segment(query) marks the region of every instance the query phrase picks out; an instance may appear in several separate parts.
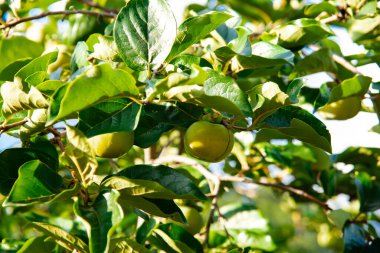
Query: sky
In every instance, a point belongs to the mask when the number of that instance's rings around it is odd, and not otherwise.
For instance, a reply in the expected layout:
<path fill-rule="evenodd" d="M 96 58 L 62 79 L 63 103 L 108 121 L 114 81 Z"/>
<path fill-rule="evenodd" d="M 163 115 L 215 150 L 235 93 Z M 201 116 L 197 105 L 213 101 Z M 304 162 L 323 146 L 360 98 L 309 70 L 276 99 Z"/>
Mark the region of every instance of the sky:
<path fill-rule="evenodd" d="M 329 120 L 325 120 L 316 115 L 321 120 L 325 123 L 332 137 L 332 141 L 333 153 L 339 153 L 350 146 L 380 147 L 380 134 L 368 131 L 375 125 L 379 123 L 376 114 L 372 113 L 360 112 L 358 115 L 351 119 L 343 121 Z M 339 28 L 334 28 L 335 36 L 332 38 L 339 44 L 344 55 L 350 55 L 364 52 L 364 48 L 353 43 L 345 29 Z M 182 21 L 182 15 L 186 5 L 193 3 L 205 4 L 208 0 L 189 0 L 185 1 L 169 0 L 168 1 L 173 10 L 178 26 Z M 380 69 L 375 63 L 358 68 L 362 73 L 373 78 L 374 82 L 380 82 Z M 308 85 L 315 87 L 319 87 L 323 82 L 331 80 L 326 74 L 315 74 L 306 77 Z M 19 141 L 4 134 L 0 138 L 0 151 L 13 146 Z"/>

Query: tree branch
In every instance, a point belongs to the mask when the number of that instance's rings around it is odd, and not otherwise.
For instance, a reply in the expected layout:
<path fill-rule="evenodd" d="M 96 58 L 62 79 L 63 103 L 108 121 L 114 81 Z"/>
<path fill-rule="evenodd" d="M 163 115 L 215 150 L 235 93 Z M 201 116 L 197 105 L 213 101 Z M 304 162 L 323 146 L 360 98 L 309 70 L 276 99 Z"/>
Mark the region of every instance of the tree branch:
<path fill-rule="evenodd" d="M 292 187 L 279 184 L 256 181 L 255 181 L 251 179 L 241 177 L 229 176 L 222 176 L 218 178 L 223 182 L 237 182 L 244 183 L 253 184 L 270 187 L 279 189 L 299 196 L 317 204 L 326 210 L 332 210 L 328 205 L 328 204 L 299 189 L 294 188 Z"/>
<path fill-rule="evenodd" d="M 21 23 L 27 22 L 33 20 L 40 19 L 48 16 L 55 15 L 65 15 L 63 16 L 78 14 L 82 14 L 101 17 L 100 16 L 111 18 L 115 18 L 116 14 L 115 13 L 105 12 L 100 12 L 85 10 L 72 10 L 68 11 L 67 10 L 63 11 L 52 11 L 44 12 L 38 15 L 26 17 L 24 18 L 14 19 L 2 25 L 0 25 L 0 29 L 2 30 L 4 29 L 13 27 Z"/>
<path fill-rule="evenodd" d="M 0 128 L 0 134 L 9 130 L 9 129 L 24 125 L 25 124 L 28 122 L 28 119 L 24 119 L 24 120 L 17 122 L 6 125 L 1 125 Z"/>
<path fill-rule="evenodd" d="M 96 8 L 97 9 L 102 10 L 109 13 L 115 13 L 115 14 L 119 12 L 115 9 L 113 9 L 105 7 L 93 2 L 94 1 L 88 0 L 78 0 L 76 1 L 81 2 L 89 6 L 90 7 Z"/>

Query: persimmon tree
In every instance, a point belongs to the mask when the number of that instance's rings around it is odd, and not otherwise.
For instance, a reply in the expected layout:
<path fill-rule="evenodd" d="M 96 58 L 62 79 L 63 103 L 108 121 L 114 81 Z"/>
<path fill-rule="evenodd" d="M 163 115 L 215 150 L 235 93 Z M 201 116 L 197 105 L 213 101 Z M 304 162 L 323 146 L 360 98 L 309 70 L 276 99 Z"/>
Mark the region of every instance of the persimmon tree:
<path fill-rule="evenodd" d="M 379 85 L 358 70 L 359 66 L 379 62 L 379 7 L 376 1 L 325 1 L 313 4 L 303 1 L 235 0 L 211 1 L 206 5 L 189 4 L 182 22 L 176 21 L 172 9 L 165 0 L 80 0 L 76 1 L 21 0 L 17 1 L 0 1 L 0 40 L 1 130 L 0 177 L 0 252 L 7 252 L 328 252 L 380 252 L 380 172 L 380 148 L 351 147 L 339 154 L 332 154 L 330 133 L 321 118 L 346 121 L 364 110 L 379 116 Z M 366 49 L 364 54 L 344 56 L 338 43 L 333 40 L 334 28 L 347 30 L 353 41 Z M 304 77 L 319 72 L 326 72 L 332 80 L 317 87 L 308 85 Z M 12 146 L 4 141 L 5 135 L 15 137 L 21 145 Z M 379 126 L 367 126 L 375 132 L 379 132 Z"/>

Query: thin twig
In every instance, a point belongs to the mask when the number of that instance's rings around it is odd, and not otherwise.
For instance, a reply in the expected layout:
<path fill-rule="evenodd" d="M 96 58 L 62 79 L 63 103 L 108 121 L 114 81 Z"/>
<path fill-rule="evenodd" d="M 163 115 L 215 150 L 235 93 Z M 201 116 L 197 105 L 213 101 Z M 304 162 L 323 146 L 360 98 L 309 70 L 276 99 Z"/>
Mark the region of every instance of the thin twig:
<path fill-rule="evenodd" d="M 89 6 L 90 7 L 96 8 L 97 9 L 102 10 L 106 12 L 113 13 L 117 13 L 119 12 L 115 9 L 108 8 L 95 3 L 93 1 L 87 0 L 78 0 L 76 1 L 81 2 Z"/>
<path fill-rule="evenodd" d="M 101 16 L 111 18 L 115 18 L 117 14 L 113 13 L 105 12 L 100 12 L 85 10 L 66 10 L 64 11 L 52 11 L 44 12 L 38 15 L 26 17 L 26 18 L 15 19 L 8 22 L 3 25 L 0 26 L 1 31 L 2 30 L 4 29 L 13 27 L 21 23 L 27 22 L 33 20 L 40 19 L 48 16 L 55 15 L 63 15 L 68 16 L 66 15 L 82 14 L 94 16 Z"/>
<path fill-rule="evenodd" d="M 306 199 L 317 204 L 326 210 L 332 210 L 328 205 L 328 204 L 299 189 L 279 184 L 264 182 L 259 181 L 255 181 L 251 179 L 241 177 L 229 176 L 222 176 L 218 179 L 223 182 L 237 182 L 244 183 L 253 184 L 270 187 L 279 189 L 296 195 Z"/>
<path fill-rule="evenodd" d="M 21 126 L 27 123 L 28 121 L 28 119 L 24 119 L 24 120 L 17 122 L 6 125 L 1 125 L 0 128 L 0 134 L 5 132 L 9 130 L 10 129 L 20 126 Z"/>
<path fill-rule="evenodd" d="M 217 203 L 218 201 L 218 195 L 220 190 L 220 186 L 221 182 L 219 180 L 215 185 L 215 189 L 214 187 L 215 192 L 215 196 L 214 196 L 212 201 L 211 206 L 209 217 L 206 225 L 205 236 L 203 243 L 204 246 L 208 245 L 210 230 L 211 226 L 214 221 L 214 216 L 215 212 L 218 207 Z"/>
<path fill-rule="evenodd" d="M 348 61 L 344 58 L 336 54 L 333 54 L 332 56 L 333 60 L 341 65 L 348 70 L 355 74 L 362 75 L 363 75 L 359 70 Z M 315 51 L 317 51 L 321 49 L 319 46 L 313 45 L 309 45 L 309 48 Z"/>
<path fill-rule="evenodd" d="M 54 136 L 54 138 L 50 140 L 55 143 L 59 146 L 61 152 L 63 153 L 65 152 L 65 148 L 61 139 L 62 138 L 62 134 L 55 129 L 51 127 L 50 127 L 46 130 L 49 132 L 53 134 Z"/>

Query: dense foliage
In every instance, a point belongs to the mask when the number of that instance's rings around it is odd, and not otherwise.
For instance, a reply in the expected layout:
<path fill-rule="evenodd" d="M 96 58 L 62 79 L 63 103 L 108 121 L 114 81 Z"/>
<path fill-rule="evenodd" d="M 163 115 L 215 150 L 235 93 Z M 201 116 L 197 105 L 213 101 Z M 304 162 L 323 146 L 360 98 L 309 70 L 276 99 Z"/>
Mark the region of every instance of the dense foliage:
<path fill-rule="evenodd" d="M 226 252 L 346 252 L 380 252 L 380 148 L 351 147 L 339 154 L 332 154 L 330 133 L 321 119 L 348 120 L 364 110 L 380 116 L 379 84 L 357 70 L 359 66 L 380 62 L 380 19 L 377 1 L 353 0 L 337 1 L 237 0 L 211 1 L 206 5 L 189 4 L 182 23 L 178 23 L 166 0 L 80 0 L 76 1 L 32 0 L 0 1 L 0 47 L 1 121 L 0 186 L 0 252 Z M 334 38 L 334 30 L 345 29 L 354 42 L 366 48 L 364 54 L 344 56 Z M 332 80 L 317 87 L 308 85 L 304 76 L 325 71 Z M 22 145 L 6 148 L 4 134 L 16 137 Z M 199 120 L 212 122 L 197 124 L 192 133 L 185 131 Z M 379 126 L 367 126 L 375 131 L 379 132 Z"/>

